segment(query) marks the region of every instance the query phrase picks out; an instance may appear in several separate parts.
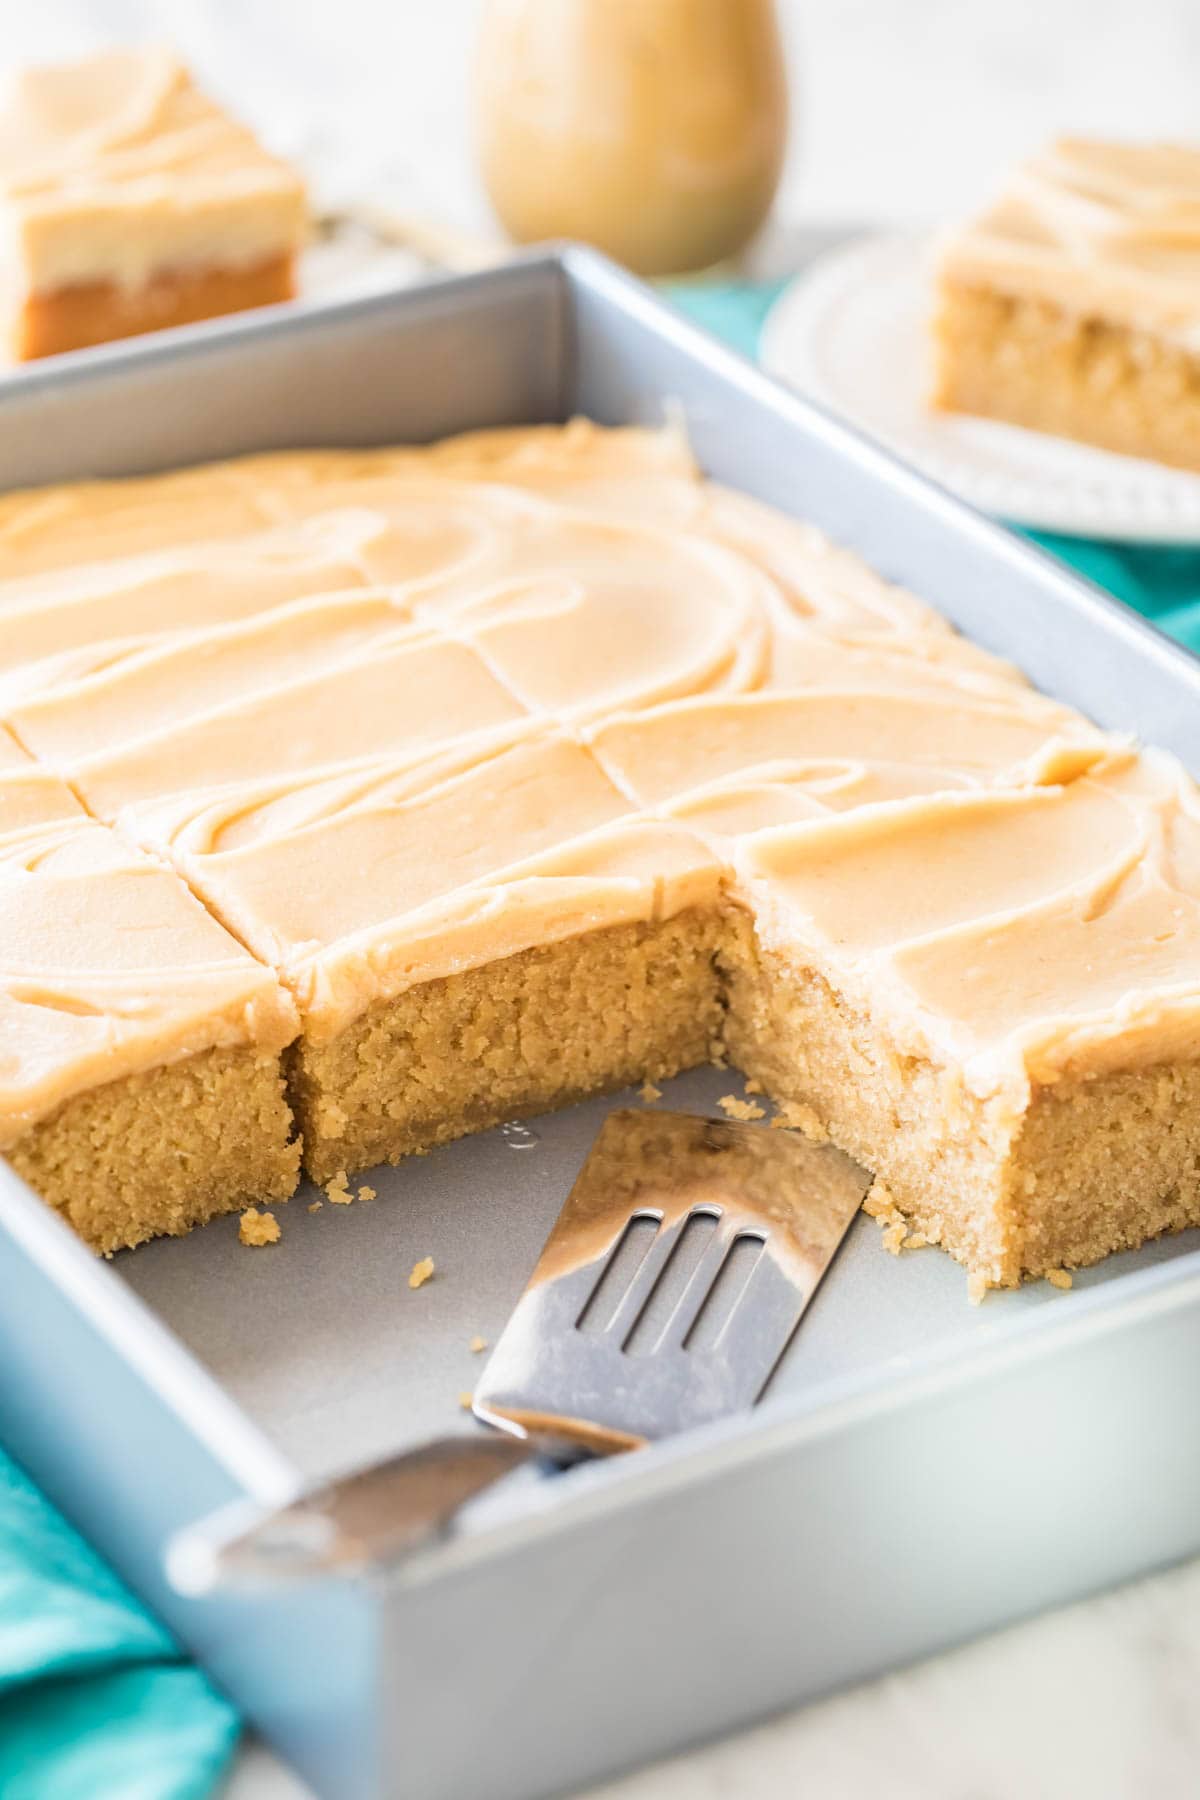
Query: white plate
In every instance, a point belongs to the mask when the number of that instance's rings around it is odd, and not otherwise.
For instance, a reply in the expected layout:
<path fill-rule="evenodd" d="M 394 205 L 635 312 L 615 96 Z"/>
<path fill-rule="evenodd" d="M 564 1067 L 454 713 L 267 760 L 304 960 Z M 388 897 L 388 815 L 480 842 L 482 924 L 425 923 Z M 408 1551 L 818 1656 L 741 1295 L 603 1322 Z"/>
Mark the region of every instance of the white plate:
<path fill-rule="evenodd" d="M 1052 436 L 984 420 L 929 412 L 923 401 L 927 372 L 928 238 L 891 235 L 861 239 L 823 255 L 782 294 L 765 321 L 760 358 L 768 370 L 850 420 L 978 508 L 1015 523 L 1076 535 L 1200 545 L 1200 476 L 1092 448 Z"/>

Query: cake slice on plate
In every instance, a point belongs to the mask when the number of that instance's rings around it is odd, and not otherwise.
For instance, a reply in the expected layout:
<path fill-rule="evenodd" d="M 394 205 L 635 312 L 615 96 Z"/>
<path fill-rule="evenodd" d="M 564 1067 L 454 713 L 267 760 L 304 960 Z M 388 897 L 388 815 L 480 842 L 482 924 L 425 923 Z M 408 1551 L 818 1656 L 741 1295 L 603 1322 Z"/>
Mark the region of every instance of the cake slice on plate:
<path fill-rule="evenodd" d="M 939 255 L 933 335 L 934 369 L 933 404 L 942 409 L 981 415 L 1183 467 L 1200 468 L 1200 148 L 1064 138 L 1014 172 L 995 204 L 947 238 Z"/>
<path fill-rule="evenodd" d="M 306 229 L 306 198 L 300 177 L 195 87 L 186 69 L 167 51 L 149 48 L 106 52 L 69 64 L 31 69 L 19 75 L 0 113 L 0 248 L 9 354 L 19 362 L 288 299 L 293 296 L 295 263 Z"/>

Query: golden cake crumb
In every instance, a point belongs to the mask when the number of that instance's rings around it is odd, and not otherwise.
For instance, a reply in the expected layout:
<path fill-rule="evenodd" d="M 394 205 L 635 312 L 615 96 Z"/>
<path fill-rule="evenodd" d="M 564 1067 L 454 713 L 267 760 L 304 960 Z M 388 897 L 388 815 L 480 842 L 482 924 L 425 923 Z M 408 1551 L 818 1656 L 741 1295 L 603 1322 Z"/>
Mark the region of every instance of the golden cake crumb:
<path fill-rule="evenodd" d="M 639 1090 L 639 1097 L 644 1103 L 649 1104 L 660 1099 L 663 1091 L 648 1079 Z"/>
<path fill-rule="evenodd" d="M 309 1204 L 307 1211 L 312 1214 L 322 1209 L 323 1205 L 322 1201 L 318 1200 Z"/>
<path fill-rule="evenodd" d="M 862 1209 L 870 1216 L 888 1225 L 904 1220 L 890 1189 L 882 1179 L 876 1178 L 863 1200 Z"/>
<path fill-rule="evenodd" d="M 1070 1290 L 1073 1284 L 1073 1279 L 1070 1272 L 1061 1268 L 1047 1270 L 1045 1278 L 1055 1288 L 1063 1291 Z"/>
<path fill-rule="evenodd" d="M 353 1196 L 349 1190 L 347 1173 L 345 1169 L 339 1169 L 325 1185 L 324 1190 L 331 1203 L 341 1205 L 350 1205 L 353 1201 Z"/>
<path fill-rule="evenodd" d="M 377 1196 L 377 1190 L 368 1185 L 364 1184 L 359 1187 L 357 1193 L 357 1198 L 360 1202 L 364 1202 L 374 1200 Z"/>
<path fill-rule="evenodd" d="M 471 1411 L 473 1406 L 473 1393 L 470 1391 L 461 1391 L 458 1397 L 458 1403 L 460 1408 L 465 1411 Z"/>
<path fill-rule="evenodd" d="M 876 1178 L 862 1203 L 862 1209 L 880 1224 L 883 1247 L 891 1254 L 898 1255 L 903 1251 L 915 1250 L 929 1246 L 932 1241 L 924 1231 L 915 1230 L 910 1232 L 908 1219 L 898 1206 L 891 1191 L 885 1182 Z"/>
<path fill-rule="evenodd" d="M 746 1080 L 744 1086 L 744 1092 L 748 1095 L 760 1094 L 764 1091 L 762 1083 L 756 1079 L 751 1078 Z"/>
<path fill-rule="evenodd" d="M 431 1279 L 435 1271 L 435 1265 L 432 1257 L 425 1257 L 417 1262 L 413 1267 L 408 1278 L 408 1283 L 411 1289 L 418 1289 Z"/>
<path fill-rule="evenodd" d="M 794 1129 L 800 1131 L 813 1142 L 822 1143 L 829 1141 L 829 1132 L 820 1116 L 813 1107 L 802 1102 L 785 1102 L 778 1104 L 776 1115 L 770 1122 L 772 1129 Z"/>
<path fill-rule="evenodd" d="M 252 1207 L 242 1214 L 239 1224 L 239 1239 L 242 1244 L 255 1247 L 263 1246 L 279 1242 L 281 1235 L 281 1228 L 276 1218 L 269 1212 L 262 1212 Z"/>
<path fill-rule="evenodd" d="M 973 1305 L 981 1304 L 992 1284 L 987 1275 L 980 1271 L 973 1271 L 968 1274 L 967 1290 L 969 1302 Z"/>
<path fill-rule="evenodd" d="M 725 1095 L 719 1099 L 718 1104 L 729 1118 L 741 1121 L 751 1121 L 766 1117 L 764 1108 L 752 1101 L 743 1100 L 734 1095 Z"/>
<path fill-rule="evenodd" d="M 471 1339 L 469 1347 L 472 1353 L 477 1354 L 481 1353 L 488 1348 L 487 1340 L 480 1335 L 476 1335 Z"/>

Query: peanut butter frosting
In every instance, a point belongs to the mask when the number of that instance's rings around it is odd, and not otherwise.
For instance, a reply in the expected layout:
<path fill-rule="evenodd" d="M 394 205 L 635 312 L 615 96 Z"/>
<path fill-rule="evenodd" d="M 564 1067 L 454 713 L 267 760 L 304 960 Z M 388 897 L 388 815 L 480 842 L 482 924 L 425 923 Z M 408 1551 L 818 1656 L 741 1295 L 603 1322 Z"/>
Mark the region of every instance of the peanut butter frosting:
<path fill-rule="evenodd" d="M 80 814 L 0 835 L 0 1148 L 8 1148 L 32 1124 L 76 1093 L 219 1046 L 251 1046 L 275 1053 L 295 1036 L 298 1024 L 293 1004 L 274 976 L 212 919 L 170 870 Z M 0 820 L 6 816 L 9 775 L 0 771 Z"/>
<path fill-rule="evenodd" d="M 249 266 L 295 252 L 305 230 L 305 196 L 299 177 L 196 88 L 185 68 L 163 48 L 108 51 L 76 62 L 27 70 L 17 75 L 0 110 L 0 208 L 8 282 L 39 293 L 96 281 L 137 288 L 160 270 Z"/>
<path fill-rule="evenodd" d="M 509 742 L 467 745 L 429 765 L 332 777 L 319 783 L 229 789 L 200 808 L 190 799 L 121 813 L 122 828 L 171 858 L 193 888 L 238 937 L 279 970 L 303 1010 L 306 1033 L 316 1042 L 335 1037 L 373 1002 L 425 981 L 602 926 L 670 917 L 686 906 L 717 902 L 722 876 L 721 861 L 692 833 L 636 812 L 581 745 L 556 733 L 517 733 Z"/>
<path fill-rule="evenodd" d="M 870 995 L 874 1017 L 887 1016 L 897 1054 L 930 1055 L 957 1072 L 971 1092 L 1008 1099 L 1014 1113 L 1024 1109 L 1031 1084 L 1195 1055 L 1200 1003 L 1200 815 L 1195 786 L 1171 757 L 1120 755 L 1069 785 L 922 797 L 890 807 L 869 807 L 797 830 L 767 831 L 740 846 L 739 869 L 767 939 L 816 950 L 848 995 Z"/>
<path fill-rule="evenodd" d="M 0 727 L 0 839 L 58 820 L 85 817 L 83 809 L 67 785 L 49 769 L 30 758 L 6 730 Z"/>
<path fill-rule="evenodd" d="M 1200 349 L 1200 149 L 1171 144 L 1123 143 L 1063 137 L 1018 169 L 994 203 L 974 220 L 946 239 L 938 262 L 946 279 L 1043 299 L 1075 316 L 1098 316 L 1173 339 L 1189 349 Z"/>
<path fill-rule="evenodd" d="M 933 1055 L 974 1091 L 1018 1108 L 1031 1083 L 1192 1051 L 1200 1021 L 1200 806 L 1180 765 L 1105 735 L 808 527 L 703 481 L 678 435 L 575 425 L 476 435 L 424 450 L 287 452 L 136 482 L 11 497 L 0 509 L 0 621 L 15 628 L 0 654 L 11 779 L 33 766 L 113 831 L 86 831 L 148 851 L 163 881 L 176 879 L 288 989 L 310 1040 L 330 1040 L 373 1004 L 418 983 L 608 924 L 664 919 L 692 905 L 750 908 L 763 941 L 800 960 L 810 956 L 886 1018 L 898 1052 Z"/>

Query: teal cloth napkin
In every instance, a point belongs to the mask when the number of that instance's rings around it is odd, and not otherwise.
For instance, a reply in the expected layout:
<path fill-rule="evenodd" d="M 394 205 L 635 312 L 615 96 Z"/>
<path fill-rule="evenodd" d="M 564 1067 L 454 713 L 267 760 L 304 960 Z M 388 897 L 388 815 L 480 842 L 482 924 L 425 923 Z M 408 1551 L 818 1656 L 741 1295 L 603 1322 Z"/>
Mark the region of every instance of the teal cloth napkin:
<path fill-rule="evenodd" d="M 164 1628 L 151 1618 L 111 1571 L 33 1486 L 15 1464 L 0 1451 L 0 1794 L 7 1800 L 205 1800 L 226 1770 L 239 1734 L 236 1713 L 197 1669 L 186 1663 Z"/>
<path fill-rule="evenodd" d="M 1200 547 L 1125 543 L 1030 531 L 1026 535 L 1194 650 L 1200 650 Z M 670 284 L 667 291 L 672 301 L 696 321 L 751 357 L 756 357 L 762 324 L 785 282 L 746 284 L 697 280 Z"/>
<path fill-rule="evenodd" d="M 104 1564 L 0 1451 L 0 1794 L 7 1800 L 206 1800 L 227 1766 L 239 1733 L 236 1715 Z M 1042 545 L 1192 647 L 1200 650 L 1200 549 L 1135 545 L 1031 533 Z M 747 354 L 755 356 L 762 324 L 782 285 L 696 282 L 672 284 L 667 293 L 688 315 Z"/>

